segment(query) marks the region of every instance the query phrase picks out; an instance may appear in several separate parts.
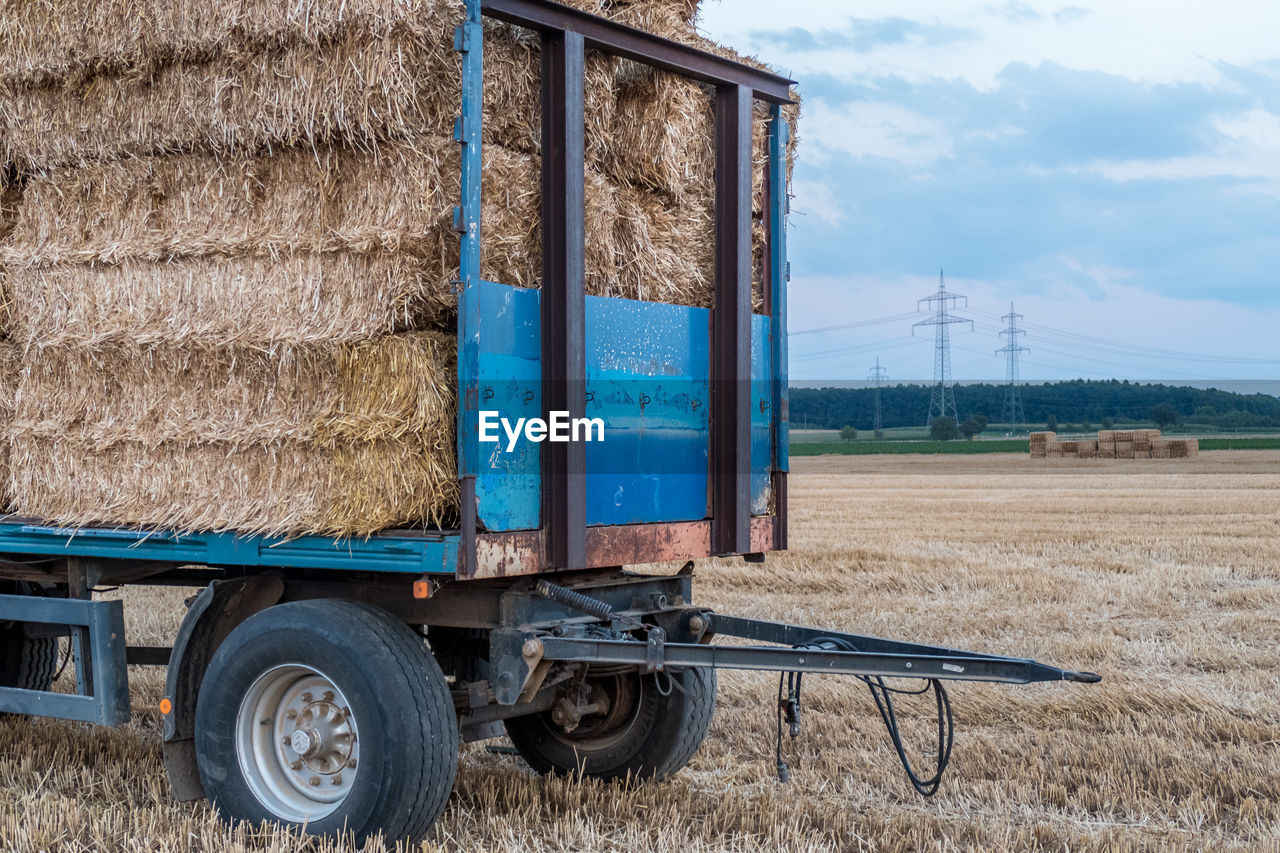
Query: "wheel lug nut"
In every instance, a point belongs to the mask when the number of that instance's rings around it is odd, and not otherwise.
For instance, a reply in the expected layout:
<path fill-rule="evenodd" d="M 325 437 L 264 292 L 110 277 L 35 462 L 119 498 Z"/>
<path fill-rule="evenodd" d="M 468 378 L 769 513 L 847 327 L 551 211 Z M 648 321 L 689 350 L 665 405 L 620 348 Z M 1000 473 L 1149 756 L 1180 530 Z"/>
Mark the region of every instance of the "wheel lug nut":
<path fill-rule="evenodd" d="M 295 761 L 290 764 L 291 769 L 295 771 L 301 770 L 303 765 L 301 761 Z"/>
<path fill-rule="evenodd" d="M 306 703 L 310 703 L 313 701 L 313 697 L 310 692 L 306 692 L 301 695 L 301 700 Z"/>
<path fill-rule="evenodd" d="M 347 766 L 351 769 L 355 769 L 357 764 L 356 759 L 352 758 L 347 762 Z"/>
<path fill-rule="evenodd" d="M 309 780 L 309 784 L 313 786 L 318 786 L 321 781 L 319 776 L 312 776 Z"/>
<path fill-rule="evenodd" d="M 323 700 L 328 702 L 334 700 L 335 694 L 331 691 L 325 691 L 322 696 Z"/>
<path fill-rule="evenodd" d="M 282 745 L 287 747 L 291 746 L 292 741 L 291 738 L 286 736 L 286 737 L 282 738 Z"/>
<path fill-rule="evenodd" d="M 331 777 L 331 784 L 335 786 L 342 784 L 342 779 L 341 774 L 336 774 Z"/>
<path fill-rule="evenodd" d="M 297 711 L 293 709 L 289 709 L 285 715 L 287 719 L 296 719 L 298 715 Z"/>

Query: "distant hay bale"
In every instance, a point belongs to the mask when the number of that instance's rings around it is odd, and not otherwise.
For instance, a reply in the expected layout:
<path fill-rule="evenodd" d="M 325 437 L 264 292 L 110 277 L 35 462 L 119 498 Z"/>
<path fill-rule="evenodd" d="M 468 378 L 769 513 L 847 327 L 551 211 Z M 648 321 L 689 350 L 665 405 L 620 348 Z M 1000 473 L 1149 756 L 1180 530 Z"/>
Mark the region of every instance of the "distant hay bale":
<path fill-rule="evenodd" d="M 1116 444 L 1112 443 L 1105 444 L 1107 445 L 1100 444 L 1097 453 L 1097 458 L 1102 459 L 1113 459 L 1117 458 Z"/>
<path fill-rule="evenodd" d="M 1151 440 L 1144 438 L 1136 438 L 1133 443 L 1135 452 L 1150 452 L 1152 448 L 1152 444 Z"/>
<path fill-rule="evenodd" d="M 1030 442 L 1033 444 L 1042 444 L 1056 440 L 1057 436 L 1055 432 L 1048 431 L 1030 432 Z"/>
<path fill-rule="evenodd" d="M 1135 451 L 1132 442 L 1117 442 L 1116 459 L 1135 459 Z"/>
<path fill-rule="evenodd" d="M 1065 441 L 1057 443 L 1064 455 L 1074 455 L 1079 451 L 1080 443 L 1076 441 Z"/>
<path fill-rule="evenodd" d="M 1090 442 L 1079 447 L 1077 451 L 1077 456 L 1082 459 L 1095 459 L 1099 458 L 1099 451 L 1095 442 Z"/>
<path fill-rule="evenodd" d="M 1030 446 L 1030 454 L 1032 458 L 1046 458 L 1047 454 L 1046 451 L 1046 447 L 1044 443 L 1032 443 Z"/>
<path fill-rule="evenodd" d="M 1132 444 L 1136 439 L 1136 431 L 1122 431 L 1115 431 L 1115 440 L 1117 444 Z"/>
<path fill-rule="evenodd" d="M 1097 434 L 1097 440 L 1101 443 L 1115 443 L 1116 430 L 1099 430 Z"/>
<path fill-rule="evenodd" d="M 1168 441 L 1155 441 L 1152 446 L 1151 453 L 1153 459 L 1168 459 L 1172 458 L 1172 453 Z"/>
<path fill-rule="evenodd" d="M 194 352 L 170 347 L 120 347 L 94 352 L 56 347 L 32 348 L 25 353 L 6 436 L 13 449 L 10 480 L 20 511 L 75 525 L 103 521 L 194 529 L 232 529 L 275 534 L 321 532 L 332 535 L 366 535 L 389 526 L 439 524 L 456 510 L 456 473 L 454 469 L 455 343 L 450 335 L 413 333 L 342 346 Z"/>

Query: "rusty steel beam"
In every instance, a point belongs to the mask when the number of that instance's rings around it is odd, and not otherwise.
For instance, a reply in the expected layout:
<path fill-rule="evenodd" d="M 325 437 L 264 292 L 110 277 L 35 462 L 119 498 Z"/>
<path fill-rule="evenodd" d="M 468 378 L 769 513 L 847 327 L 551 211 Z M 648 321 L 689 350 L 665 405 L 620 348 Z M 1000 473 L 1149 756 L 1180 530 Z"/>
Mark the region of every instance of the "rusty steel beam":
<path fill-rule="evenodd" d="M 712 394 L 711 405 L 711 517 L 713 525 L 713 553 L 720 555 L 750 553 L 750 455 L 752 234 L 752 96 L 745 86 L 721 86 L 716 92 L 715 304 L 712 314 L 711 349 Z"/>
<path fill-rule="evenodd" d="M 584 190 L 584 77 L 585 51 L 583 35 L 573 32 L 544 33 L 542 40 L 542 214 L 543 272 L 541 292 L 542 399 L 545 412 L 567 412 L 572 419 L 586 416 Z M 552 569 L 576 569 L 586 567 L 586 450 L 583 442 L 545 442 L 542 448 L 543 484 L 542 525 L 547 534 L 546 557 Z"/>
<path fill-rule="evenodd" d="M 747 88 L 754 97 L 773 103 L 785 104 L 792 101 L 790 89 L 795 82 L 784 77 L 718 56 L 693 47 L 571 8 L 538 0 L 482 0 L 483 15 L 545 33 L 571 31 L 583 35 L 587 47 L 646 64 L 712 85 L 733 85 Z"/>

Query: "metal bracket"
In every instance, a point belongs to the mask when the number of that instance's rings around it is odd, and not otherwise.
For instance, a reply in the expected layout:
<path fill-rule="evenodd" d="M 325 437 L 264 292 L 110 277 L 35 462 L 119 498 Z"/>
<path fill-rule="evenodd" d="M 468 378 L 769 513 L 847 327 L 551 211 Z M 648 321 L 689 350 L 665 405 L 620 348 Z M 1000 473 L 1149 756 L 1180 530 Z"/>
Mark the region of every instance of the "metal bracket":
<path fill-rule="evenodd" d="M 0 686 L 0 711 L 82 721 L 112 726 L 129 722 L 130 715 L 122 602 L 48 598 L 19 595 L 0 595 L 0 621 L 29 622 L 71 626 L 82 630 L 82 635 L 87 635 L 87 647 L 77 651 L 77 693 L 73 695 Z M 78 664 L 84 660 L 83 672 Z"/>

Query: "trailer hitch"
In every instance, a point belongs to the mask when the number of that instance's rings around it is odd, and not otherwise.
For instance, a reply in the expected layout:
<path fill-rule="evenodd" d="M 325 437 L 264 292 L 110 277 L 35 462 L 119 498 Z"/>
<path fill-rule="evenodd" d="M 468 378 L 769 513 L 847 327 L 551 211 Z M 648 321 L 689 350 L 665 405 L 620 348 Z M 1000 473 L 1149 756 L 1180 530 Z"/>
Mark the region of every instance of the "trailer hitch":
<path fill-rule="evenodd" d="M 781 752 L 784 723 L 792 739 L 801 733 L 801 687 L 804 674 L 829 673 L 856 676 L 868 686 L 897 755 L 913 787 L 925 797 L 937 792 L 949 760 L 953 741 L 953 717 L 943 681 L 977 681 L 1016 684 L 1055 681 L 1095 684 L 1102 679 L 1096 673 L 1066 670 L 1032 660 L 939 647 L 697 611 L 707 628 L 698 643 L 668 642 L 662 629 L 628 615 L 616 614 L 606 603 L 542 580 L 536 592 L 613 625 L 611 636 L 536 634 L 541 659 L 547 661 L 633 665 L 642 671 L 655 672 L 669 668 L 698 667 L 779 672 L 777 766 L 780 781 L 788 781 L 790 774 Z M 892 698 L 896 695 L 920 695 L 933 692 L 939 720 L 936 771 L 925 779 L 916 773 L 905 751 Z M 745 646 L 713 646 L 709 641 L 715 634 L 769 644 Z M 910 690 L 889 686 L 885 678 L 925 679 L 924 688 Z M 625 634 L 644 631 L 644 643 Z"/>

